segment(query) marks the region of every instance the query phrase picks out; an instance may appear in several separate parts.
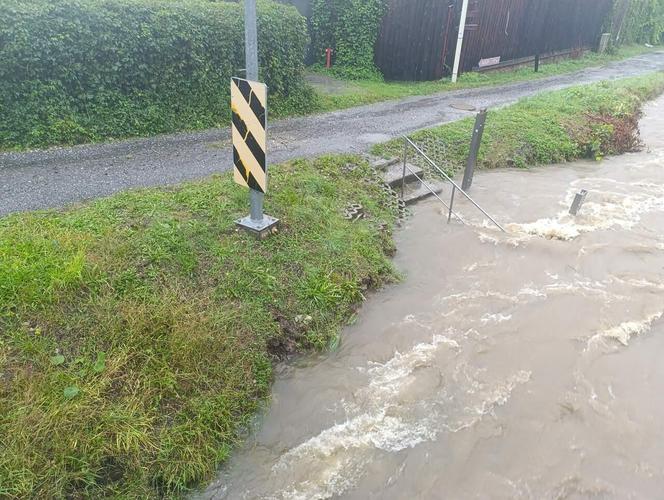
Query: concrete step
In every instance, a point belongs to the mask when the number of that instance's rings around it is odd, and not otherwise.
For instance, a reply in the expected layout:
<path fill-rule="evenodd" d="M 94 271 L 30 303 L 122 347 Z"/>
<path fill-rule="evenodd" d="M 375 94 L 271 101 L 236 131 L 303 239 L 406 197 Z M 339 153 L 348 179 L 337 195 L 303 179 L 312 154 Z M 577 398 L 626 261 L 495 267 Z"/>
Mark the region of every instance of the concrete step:
<path fill-rule="evenodd" d="M 387 184 L 394 188 L 400 187 L 403 173 L 403 164 L 398 163 L 391 166 L 386 170 L 384 178 Z M 411 164 L 407 164 L 410 169 L 406 169 L 406 177 L 405 179 L 406 183 L 415 182 L 419 182 L 416 175 L 424 179 L 424 172 L 422 169 Z"/>
<path fill-rule="evenodd" d="M 390 167 L 400 162 L 400 158 L 390 158 L 388 159 L 377 157 L 370 156 L 369 160 L 371 165 L 374 169 L 379 170 L 385 171 Z"/>
<path fill-rule="evenodd" d="M 406 187 L 403 200 L 407 206 L 427 198 L 433 196 L 432 192 L 420 182 L 408 184 Z M 426 184 L 438 195 L 443 191 L 445 184 L 443 181 L 435 180 L 425 180 Z"/>

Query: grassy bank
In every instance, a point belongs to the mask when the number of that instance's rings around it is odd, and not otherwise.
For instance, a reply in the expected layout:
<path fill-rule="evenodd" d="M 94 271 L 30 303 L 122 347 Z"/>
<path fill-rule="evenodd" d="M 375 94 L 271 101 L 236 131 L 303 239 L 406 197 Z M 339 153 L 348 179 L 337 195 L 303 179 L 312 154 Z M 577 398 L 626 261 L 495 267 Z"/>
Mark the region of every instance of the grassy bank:
<path fill-rule="evenodd" d="M 0 498 L 97 498 L 108 495 L 123 498 L 149 498 L 174 495 L 210 475 L 228 455 L 241 429 L 269 393 L 272 361 L 287 354 L 329 346 L 363 297 L 363 292 L 395 277 L 388 256 L 394 251 L 390 231 L 395 216 L 383 192 L 375 185 L 363 183 L 369 167 L 350 168 L 360 160 L 344 156 L 291 163 L 274 168 L 266 211 L 284 221 L 280 233 L 261 243 L 235 230 L 233 221 L 247 212 L 247 192 L 231 183 L 229 176 L 169 189 L 152 189 L 118 195 L 70 210 L 27 213 L 0 220 Z M 342 211 L 350 203 L 361 203 L 371 218 L 352 223 L 343 219 Z"/>
<path fill-rule="evenodd" d="M 332 91 L 327 91 L 322 85 L 317 87 L 319 98 L 316 110 L 329 111 L 394 99 L 464 89 L 507 84 L 540 79 L 593 67 L 662 49 L 662 47 L 648 48 L 642 45 L 621 46 L 614 54 L 602 54 L 590 53 L 580 58 L 567 60 L 549 64 L 542 64 L 538 73 L 534 72 L 532 68 L 525 68 L 485 73 L 466 73 L 461 76 L 456 84 L 452 84 L 449 78 L 427 82 L 389 82 L 374 80 L 337 80 Z M 334 77 L 334 73 L 321 68 L 314 72 L 319 75 Z"/>
<path fill-rule="evenodd" d="M 664 91 L 664 73 L 654 73 L 646 76 L 571 88 L 521 100 L 515 105 L 489 112 L 478 162 L 479 168 L 516 167 L 556 163 L 582 158 L 600 158 L 605 155 L 624 153 L 638 147 L 638 120 L 643 102 Z M 411 137 L 420 144 L 439 146 L 429 148 L 434 160 L 451 174 L 462 168 L 468 155 L 474 120 L 474 116 L 463 120 L 415 133 Z M 396 140 L 375 147 L 373 153 L 388 156 L 402 156 L 402 141 Z"/>

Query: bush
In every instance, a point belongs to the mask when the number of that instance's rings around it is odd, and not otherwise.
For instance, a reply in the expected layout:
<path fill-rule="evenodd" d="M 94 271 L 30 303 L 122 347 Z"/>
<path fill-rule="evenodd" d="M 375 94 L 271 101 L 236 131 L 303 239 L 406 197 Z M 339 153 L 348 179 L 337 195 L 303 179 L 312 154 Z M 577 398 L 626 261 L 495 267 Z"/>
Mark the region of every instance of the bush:
<path fill-rule="evenodd" d="M 0 103 L 3 110 L 0 125 L 0 148 L 40 147 L 55 144 L 71 144 L 94 140 L 150 134 L 223 125 L 229 122 L 229 79 L 244 67 L 243 5 L 235 3 L 212 3 L 195 0 L 168 2 L 151 0 L 4 0 L 0 6 Z M 306 107 L 309 96 L 303 78 L 303 59 L 307 41 L 306 21 L 293 8 L 265 0 L 259 3 L 259 37 L 261 76 L 270 88 L 272 114 L 280 112 L 283 107 Z"/>
<path fill-rule="evenodd" d="M 385 8 L 385 0 L 313 0 L 311 24 L 313 60 L 317 62 L 322 60 L 326 48 L 333 48 L 335 56 L 335 73 L 347 78 L 361 79 L 365 78 L 382 79 L 382 76 L 374 64 L 374 49 L 378 36 L 381 22 Z"/>
<path fill-rule="evenodd" d="M 647 43 L 656 44 L 664 42 L 664 0 L 615 0 L 613 11 L 610 17 L 608 29 L 612 32 L 614 41 L 624 44 L 637 43 Z"/>

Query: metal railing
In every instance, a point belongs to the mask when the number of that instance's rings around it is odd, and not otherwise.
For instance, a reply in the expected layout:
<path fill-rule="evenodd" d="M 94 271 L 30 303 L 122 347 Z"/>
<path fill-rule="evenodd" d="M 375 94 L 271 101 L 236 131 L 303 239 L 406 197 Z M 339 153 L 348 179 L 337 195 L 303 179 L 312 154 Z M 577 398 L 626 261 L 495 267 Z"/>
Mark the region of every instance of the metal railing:
<path fill-rule="evenodd" d="M 458 191 L 469 201 L 498 228 L 503 232 L 507 231 L 477 203 L 452 179 L 432 160 L 429 157 L 419 146 L 406 136 L 403 136 L 404 140 L 404 150 L 403 169 L 401 189 L 401 195 L 403 199 L 404 194 L 406 174 L 407 170 L 421 182 L 448 210 L 448 224 L 454 215 L 461 223 L 466 224 L 465 222 L 453 209 L 456 192 Z M 452 191 L 449 205 L 437 194 L 433 188 L 429 185 L 414 171 L 408 165 L 408 150 L 410 146 L 421 156 L 422 156 L 431 167 L 452 185 Z"/>

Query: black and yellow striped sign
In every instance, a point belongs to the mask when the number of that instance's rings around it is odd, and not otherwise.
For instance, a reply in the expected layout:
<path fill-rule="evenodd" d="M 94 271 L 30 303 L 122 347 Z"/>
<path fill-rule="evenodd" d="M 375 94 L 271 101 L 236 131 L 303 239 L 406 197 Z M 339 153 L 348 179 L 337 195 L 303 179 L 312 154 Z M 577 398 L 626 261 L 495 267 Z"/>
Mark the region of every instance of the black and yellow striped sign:
<path fill-rule="evenodd" d="M 266 122 L 267 88 L 265 84 L 238 78 L 232 78 L 231 87 L 232 133 L 234 164 L 234 178 L 237 183 L 263 193 L 267 192 L 266 157 Z"/>

